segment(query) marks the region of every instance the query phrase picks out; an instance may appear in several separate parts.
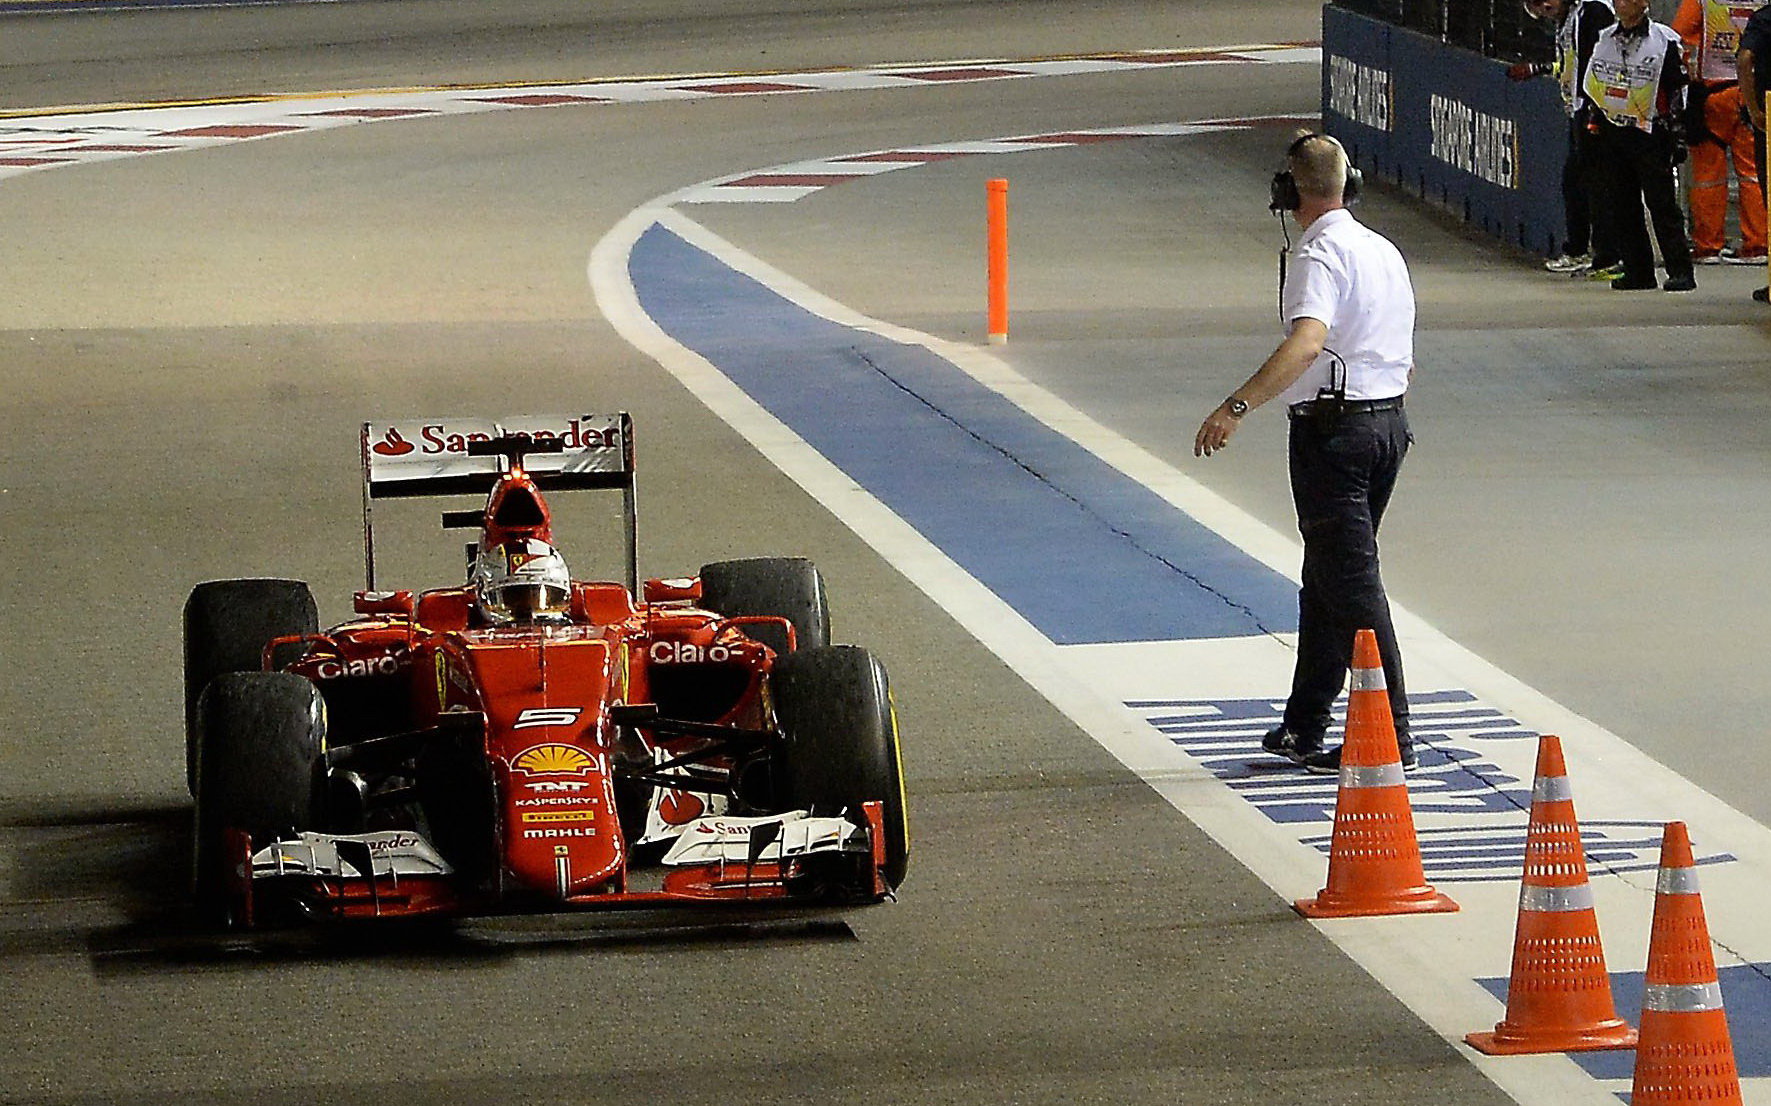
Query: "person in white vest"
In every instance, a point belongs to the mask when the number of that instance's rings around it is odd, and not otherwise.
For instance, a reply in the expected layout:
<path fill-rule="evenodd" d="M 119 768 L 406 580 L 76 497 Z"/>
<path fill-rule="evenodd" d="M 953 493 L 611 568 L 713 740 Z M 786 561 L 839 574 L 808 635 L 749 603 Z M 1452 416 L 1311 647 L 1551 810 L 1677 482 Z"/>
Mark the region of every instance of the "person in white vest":
<path fill-rule="evenodd" d="M 1541 63 L 1522 62 L 1508 67 L 1508 78 L 1519 81 L 1550 73 L 1556 77 L 1570 125 L 1561 182 L 1566 234 L 1561 254 L 1544 262 L 1548 271 L 1578 275 L 1585 272 L 1608 280 L 1622 274 L 1616 248 L 1611 240 L 1609 222 L 1596 211 L 1587 131 L 1579 108 L 1583 102 L 1581 89 L 1591 52 L 1601 32 L 1616 21 L 1610 0 L 1524 0 L 1526 11 L 1535 18 L 1556 23 L 1554 61 Z"/>
<path fill-rule="evenodd" d="M 1647 18 L 1647 0 L 1614 0 L 1618 22 L 1599 36 L 1583 84 L 1587 123 L 1594 142 L 1595 179 L 1625 270 L 1610 286 L 1616 290 L 1647 290 L 1659 286 L 1670 292 L 1690 291 L 1696 288 L 1691 251 L 1676 190 L 1675 169 L 1685 156 L 1681 115 L 1687 81 L 1679 37 L 1670 27 Z M 1664 285 L 1656 285 L 1653 249 L 1642 214 L 1645 203 L 1668 276 Z"/>
<path fill-rule="evenodd" d="M 1741 34 L 1752 14 L 1767 0 L 1684 0 L 1672 24 L 1684 42 L 1691 83 L 1687 91 L 1686 134 L 1689 145 L 1691 237 L 1696 264 L 1766 264 L 1766 209 L 1751 125 L 1743 113 L 1736 56 Z M 1741 236 L 1739 248 L 1729 248 L 1726 237 L 1730 156 L 1738 186 L 1738 220 Z"/>

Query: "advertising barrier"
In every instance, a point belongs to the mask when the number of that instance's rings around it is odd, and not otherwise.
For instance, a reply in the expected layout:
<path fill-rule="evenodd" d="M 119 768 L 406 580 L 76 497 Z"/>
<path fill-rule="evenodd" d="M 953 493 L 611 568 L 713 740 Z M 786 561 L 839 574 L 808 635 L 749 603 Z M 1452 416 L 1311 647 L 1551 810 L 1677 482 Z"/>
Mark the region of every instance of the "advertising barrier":
<path fill-rule="evenodd" d="M 1505 243 L 1547 256 L 1558 252 L 1564 234 L 1559 182 L 1567 144 L 1567 123 L 1555 82 L 1546 76 L 1515 83 L 1506 78 L 1507 64 L 1419 33 L 1331 5 L 1324 8 L 1322 117 L 1324 129 L 1341 141 L 1366 174 L 1387 179 L 1457 215 Z"/>

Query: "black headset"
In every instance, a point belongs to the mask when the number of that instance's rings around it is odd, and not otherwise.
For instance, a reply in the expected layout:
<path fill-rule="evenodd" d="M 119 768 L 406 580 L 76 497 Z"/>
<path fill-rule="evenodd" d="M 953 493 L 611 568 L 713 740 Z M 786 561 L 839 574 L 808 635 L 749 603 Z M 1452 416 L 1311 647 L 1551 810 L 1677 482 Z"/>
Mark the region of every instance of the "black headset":
<path fill-rule="evenodd" d="M 1286 150 L 1287 167 L 1275 173 L 1270 184 L 1269 210 L 1273 212 L 1294 211 L 1301 207 L 1302 201 L 1294 176 L 1289 166 L 1290 159 L 1298 153 L 1304 143 L 1319 138 L 1330 142 L 1341 152 L 1345 173 L 1342 194 L 1342 205 L 1352 205 L 1360 196 L 1363 185 L 1363 174 L 1354 166 L 1341 143 L 1329 134 L 1311 133 L 1297 137 Z"/>

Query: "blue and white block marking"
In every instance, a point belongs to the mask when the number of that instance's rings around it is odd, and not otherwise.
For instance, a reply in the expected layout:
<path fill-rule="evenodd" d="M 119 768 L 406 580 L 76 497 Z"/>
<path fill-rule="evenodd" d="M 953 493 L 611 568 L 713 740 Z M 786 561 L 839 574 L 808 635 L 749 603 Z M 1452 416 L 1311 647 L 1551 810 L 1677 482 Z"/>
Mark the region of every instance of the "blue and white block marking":
<path fill-rule="evenodd" d="M 1423 864 L 1430 881 L 1446 884 L 1501 881 L 1515 886 L 1520 879 L 1533 780 L 1501 768 L 1495 756 L 1512 761 L 1512 748 L 1497 750 L 1493 743 L 1527 742 L 1534 754 L 1539 734 L 1463 690 L 1410 695 L 1410 717 L 1421 765 L 1408 779 L 1415 818 L 1424 825 L 1419 834 Z M 1257 749 L 1262 734 L 1280 722 L 1284 699 L 1132 701 L 1125 704 L 1277 825 L 1306 827 L 1300 841 L 1327 855 L 1337 789 L 1336 779 L 1305 774 Z M 1591 867 L 1610 874 L 1657 871 L 1662 823 L 1638 820 L 1604 821 L 1581 817 L 1582 838 Z M 1703 865 L 1732 862 L 1732 854 L 1720 852 L 1697 857 Z M 1346 701 L 1343 697 L 1335 709 L 1334 731 L 1344 729 Z"/>

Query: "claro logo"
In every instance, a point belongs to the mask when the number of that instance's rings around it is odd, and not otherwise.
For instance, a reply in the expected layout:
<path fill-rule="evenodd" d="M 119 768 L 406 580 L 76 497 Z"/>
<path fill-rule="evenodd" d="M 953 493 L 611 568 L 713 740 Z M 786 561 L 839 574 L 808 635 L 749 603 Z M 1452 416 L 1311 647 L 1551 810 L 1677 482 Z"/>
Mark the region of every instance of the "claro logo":
<path fill-rule="evenodd" d="M 728 663 L 732 658 L 730 650 L 726 645 L 716 644 L 704 647 L 691 642 L 660 640 L 651 644 L 647 651 L 647 657 L 652 663 L 659 664 Z"/>
<path fill-rule="evenodd" d="M 401 666 L 400 660 L 392 655 L 368 658 L 323 660 L 315 667 L 315 677 L 321 680 L 378 675 L 391 675 L 397 673 Z"/>

